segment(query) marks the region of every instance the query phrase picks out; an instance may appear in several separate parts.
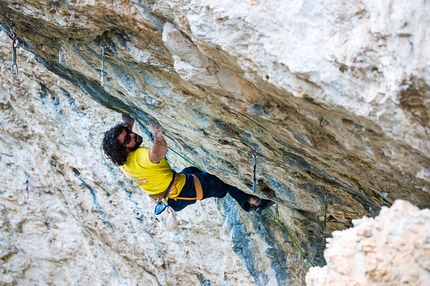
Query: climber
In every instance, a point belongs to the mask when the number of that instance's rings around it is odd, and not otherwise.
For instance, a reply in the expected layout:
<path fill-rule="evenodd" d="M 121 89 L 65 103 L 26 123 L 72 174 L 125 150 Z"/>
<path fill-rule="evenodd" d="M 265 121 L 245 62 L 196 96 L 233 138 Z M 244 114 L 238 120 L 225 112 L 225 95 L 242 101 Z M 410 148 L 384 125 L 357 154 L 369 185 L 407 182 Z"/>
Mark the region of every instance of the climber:
<path fill-rule="evenodd" d="M 196 202 L 199 198 L 199 194 L 202 189 L 202 199 L 213 197 L 217 197 L 222 198 L 228 193 L 236 200 L 243 210 L 248 211 L 255 211 L 260 213 L 274 203 L 269 200 L 265 200 L 246 193 L 233 186 L 226 184 L 214 175 L 202 171 L 195 167 L 190 167 L 186 168 L 179 173 L 174 172 L 171 168 L 165 157 L 167 152 L 167 144 L 162 134 L 162 129 L 154 124 L 150 124 L 154 139 L 152 148 L 141 147 L 142 137 L 132 131 L 134 119 L 124 113 L 122 117 L 123 123 L 118 124 L 105 133 L 102 143 L 102 147 L 106 155 L 114 164 L 118 165 L 125 174 L 136 182 L 143 191 L 157 201 L 166 198 L 168 205 L 172 207 L 175 211 L 179 211 L 187 206 Z"/>

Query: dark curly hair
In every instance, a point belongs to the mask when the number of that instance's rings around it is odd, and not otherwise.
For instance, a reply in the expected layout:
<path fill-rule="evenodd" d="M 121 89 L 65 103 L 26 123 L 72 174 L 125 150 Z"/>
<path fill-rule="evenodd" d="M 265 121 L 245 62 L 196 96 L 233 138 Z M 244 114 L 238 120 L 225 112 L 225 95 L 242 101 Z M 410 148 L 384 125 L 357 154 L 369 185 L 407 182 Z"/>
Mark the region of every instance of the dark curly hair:
<path fill-rule="evenodd" d="M 124 128 L 125 129 L 129 127 L 124 123 L 119 123 L 104 134 L 104 137 L 102 143 L 102 148 L 106 155 L 111 161 L 117 165 L 121 166 L 126 162 L 127 158 L 127 153 L 124 146 L 119 142 L 117 138 Z"/>

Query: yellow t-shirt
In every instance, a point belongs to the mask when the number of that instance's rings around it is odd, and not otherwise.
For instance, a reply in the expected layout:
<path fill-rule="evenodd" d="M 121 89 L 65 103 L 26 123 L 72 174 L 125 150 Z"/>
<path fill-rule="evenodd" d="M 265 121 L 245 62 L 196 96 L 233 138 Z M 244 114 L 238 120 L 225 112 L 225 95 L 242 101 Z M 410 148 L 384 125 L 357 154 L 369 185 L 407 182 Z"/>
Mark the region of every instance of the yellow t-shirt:
<path fill-rule="evenodd" d="M 168 188 L 173 176 L 173 172 L 169 164 L 166 159 L 162 159 L 159 163 L 155 164 L 151 163 L 148 156 L 149 148 L 141 147 L 136 150 L 128 154 L 126 163 L 120 167 L 122 171 L 136 182 L 143 191 L 149 195 L 156 195 L 163 192 Z M 169 194 L 169 198 L 177 197 L 185 184 L 186 180 L 186 176 L 183 174 L 178 174 L 180 177 L 175 189 L 171 190 Z"/>

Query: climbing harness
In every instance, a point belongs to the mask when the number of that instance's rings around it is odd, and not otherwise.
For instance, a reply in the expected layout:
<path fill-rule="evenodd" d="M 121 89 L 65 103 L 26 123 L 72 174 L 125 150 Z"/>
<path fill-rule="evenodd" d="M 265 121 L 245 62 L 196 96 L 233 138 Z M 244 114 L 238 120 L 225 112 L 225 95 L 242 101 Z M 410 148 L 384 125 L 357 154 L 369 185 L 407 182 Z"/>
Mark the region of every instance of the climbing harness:
<path fill-rule="evenodd" d="M 100 46 L 102 50 L 101 61 L 102 61 L 101 68 L 101 80 L 100 85 L 103 86 L 104 84 L 104 66 L 105 58 L 105 54 L 106 44 L 105 46 L 104 42 L 100 42 Z"/>
<path fill-rule="evenodd" d="M 203 199 L 203 191 L 201 183 L 199 179 L 194 174 L 190 174 L 192 175 L 195 188 L 196 192 L 196 196 L 195 198 L 181 197 L 174 197 L 170 199 L 172 199 L 176 201 L 179 200 L 194 200 L 199 201 Z"/>
<path fill-rule="evenodd" d="M 293 243 L 300 252 L 305 258 L 312 267 L 316 267 L 315 266 L 301 248 L 291 235 L 288 230 L 285 226 L 279 219 L 278 217 L 274 215 L 267 211 L 265 213 L 273 219 L 285 232 L 292 241 Z"/>
<path fill-rule="evenodd" d="M 258 156 L 253 153 L 252 152 L 253 162 L 253 185 L 252 190 L 254 194 L 256 191 L 257 186 L 256 181 L 256 165 Z"/>
<path fill-rule="evenodd" d="M 11 70 L 12 76 L 17 76 L 18 74 L 18 68 L 16 60 L 16 50 L 19 45 L 19 41 L 17 36 L 15 35 L 17 34 L 13 34 L 12 41 L 12 63 Z"/>
<path fill-rule="evenodd" d="M 27 172 L 25 172 L 26 178 L 26 188 L 24 194 L 24 200 L 28 200 L 29 196 L 29 176 Z"/>

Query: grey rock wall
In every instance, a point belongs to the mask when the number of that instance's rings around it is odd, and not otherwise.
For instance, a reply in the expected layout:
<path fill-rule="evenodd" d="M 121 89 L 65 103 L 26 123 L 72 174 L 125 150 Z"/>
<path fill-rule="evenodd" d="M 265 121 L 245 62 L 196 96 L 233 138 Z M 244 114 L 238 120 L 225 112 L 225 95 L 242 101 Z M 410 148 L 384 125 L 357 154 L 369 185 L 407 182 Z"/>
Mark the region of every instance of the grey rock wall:
<path fill-rule="evenodd" d="M 214 1 L 0 1 L 1 53 L 1 202 L 0 281 L 5 284 L 30 284 L 209 285 L 304 285 L 305 274 L 310 267 L 289 238 L 271 218 L 243 213 L 230 198 L 204 201 L 180 212 L 180 228 L 169 233 L 156 225 L 148 199 L 104 157 L 100 150 L 101 134 L 120 119 L 119 112 L 129 112 L 146 127 L 151 120 L 161 125 L 171 148 L 200 167 L 251 193 L 252 184 L 252 153 L 257 154 L 258 195 L 277 201 L 274 211 L 316 266 L 323 266 L 325 241 L 332 231 L 350 228 L 352 219 L 377 216 L 382 206 L 389 206 L 397 199 L 405 199 L 420 208 L 429 207 L 430 175 L 429 105 L 430 91 L 428 39 L 429 5 L 425 2 L 350 2 Z M 18 77 L 10 76 L 12 34 L 19 36 L 20 46 L 17 50 Z M 168 159 L 178 171 L 189 163 L 171 151 Z M 101 45 L 105 47 L 103 86 L 101 82 Z M 27 178 L 30 197 L 24 199 Z"/>

